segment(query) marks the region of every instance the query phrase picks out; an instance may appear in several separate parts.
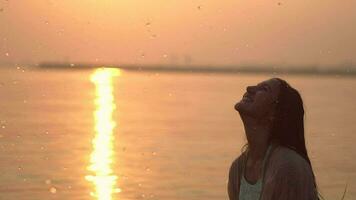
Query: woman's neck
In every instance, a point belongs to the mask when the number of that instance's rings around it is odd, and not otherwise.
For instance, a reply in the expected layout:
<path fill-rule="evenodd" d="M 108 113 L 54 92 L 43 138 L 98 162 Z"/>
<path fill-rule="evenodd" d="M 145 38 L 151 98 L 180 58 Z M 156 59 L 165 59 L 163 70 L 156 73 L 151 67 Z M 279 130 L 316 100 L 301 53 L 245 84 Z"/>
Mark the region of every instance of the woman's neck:
<path fill-rule="evenodd" d="M 253 163 L 257 162 L 262 161 L 267 150 L 269 145 L 268 142 L 269 135 L 270 135 L 268 126 L 264 123 L 259 123 L 254 120 L 248 120 L 244 119 L 244 124 L 246 135 L 248 142 L 249 150 L 248 154 L 249 160 Z"/>
<path fill-rule="evenodd" d="M 248 153 L 249 161 L 252 163 L 262 162 L 262 159 L 263 161 L 265 155 L 268 148 L 268 144 L 267 143 L 255 144 L 250 144 L 249 142 L 249 149 Z"/>

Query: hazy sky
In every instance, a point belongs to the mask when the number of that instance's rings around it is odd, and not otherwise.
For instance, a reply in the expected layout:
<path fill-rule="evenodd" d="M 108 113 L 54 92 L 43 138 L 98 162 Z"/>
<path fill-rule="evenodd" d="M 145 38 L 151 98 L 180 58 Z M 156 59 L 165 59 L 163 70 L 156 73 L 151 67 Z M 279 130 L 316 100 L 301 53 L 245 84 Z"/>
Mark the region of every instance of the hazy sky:
<path fill-rule="evenodd" d="M 0 62 L 22 62 L 61 61 L 76 62 L 80 61 L 93 62 L 110 62 L 128 64 L 164 64 L 168 63 L 183 64 L 187 63 L 194 64 L 224 65 L 231 64 L 284 64 L 288 65 L 311 64 L 326 65 L 356 63 L 356 0 L 284 0 L 278 1 L 260 0 L 100 0 L 0 0 Z"/>

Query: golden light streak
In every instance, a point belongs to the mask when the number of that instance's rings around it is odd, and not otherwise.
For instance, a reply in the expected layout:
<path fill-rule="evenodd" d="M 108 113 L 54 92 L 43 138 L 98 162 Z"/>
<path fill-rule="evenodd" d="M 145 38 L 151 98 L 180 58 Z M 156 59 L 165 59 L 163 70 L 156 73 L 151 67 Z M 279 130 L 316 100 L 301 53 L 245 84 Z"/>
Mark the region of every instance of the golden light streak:
<path fill-rule="evenodd" d="M 90 78 L 95 85 L 96 89 L 96 97 L 95 101 L 96 109 L 94 113 L 95 123 L 95 129 L 96 135 L 92 142 L 93 148 L 90 158 L 90 164 L 87 169 L 91 171 L 91 175 L 88 175 L 84 178 L 94 184 L 95 192 L 91 192 L 92 196 L 99 200 L 112 200 L 112 193 L 120 192 L 120 188 L 115 188 L 117 177 L 114 173 L 111 167 L 114 157 L 113 143 L 114 139 L 113 131 L 116 125 L 112 118 L 113 113 L 116 107 L 113 94 L 113 77 L 120 75 L 120 69 L 104 68 L 99 68 L 93 73 Z"/>

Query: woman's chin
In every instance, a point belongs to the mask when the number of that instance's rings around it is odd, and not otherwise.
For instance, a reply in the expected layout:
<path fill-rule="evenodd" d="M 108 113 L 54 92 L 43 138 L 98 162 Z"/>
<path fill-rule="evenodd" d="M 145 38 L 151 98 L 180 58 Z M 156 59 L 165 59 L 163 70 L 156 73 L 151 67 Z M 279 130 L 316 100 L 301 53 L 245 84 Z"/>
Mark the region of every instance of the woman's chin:
<path fill-rule="evenodd" d="M 251 103 L 243 100 L 242 100 L 240 101 L 237 103 L 236 103 L 234 107 L 236 111 L 240 112 L 238 113 L 243 113 L 248 112 L 250 105 L 247 105 Z"/>
<path fill-rule="evenodd" d="M 234 107 L 235 109 L 235 110 L 240 112 L 243 106 L 244 102 L 242 101 L 240 101 L 236 103 Z"/>

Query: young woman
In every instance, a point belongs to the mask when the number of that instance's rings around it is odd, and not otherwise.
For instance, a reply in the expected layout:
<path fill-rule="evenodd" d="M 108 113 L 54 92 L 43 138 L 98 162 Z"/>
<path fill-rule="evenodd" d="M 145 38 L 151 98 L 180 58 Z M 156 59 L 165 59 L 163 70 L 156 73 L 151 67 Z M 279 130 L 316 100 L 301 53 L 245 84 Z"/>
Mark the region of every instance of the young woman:
<path fill-rule="evenodd" d="M 235 108 L 239 113 L 243 122 L 246 136 L 248 142 L 240 156 L 235 159 L 230 168 L 228 186 L 228 192 L 230 200 L 314 200 L 319 199 L 316 183 L 311 163 L 309 159 L 305 143 L 304 132 L 304 114 L 303 103 L 300 94 L 285 81 L 279 78 L 273 78 L 262 82 L 255 86 L 248 86 L 247 91 L 243 96 L 242 100 L 235 105 Z"/>

